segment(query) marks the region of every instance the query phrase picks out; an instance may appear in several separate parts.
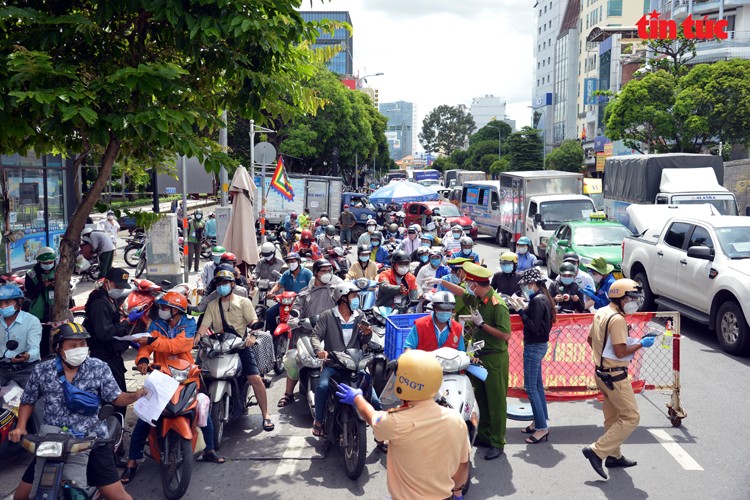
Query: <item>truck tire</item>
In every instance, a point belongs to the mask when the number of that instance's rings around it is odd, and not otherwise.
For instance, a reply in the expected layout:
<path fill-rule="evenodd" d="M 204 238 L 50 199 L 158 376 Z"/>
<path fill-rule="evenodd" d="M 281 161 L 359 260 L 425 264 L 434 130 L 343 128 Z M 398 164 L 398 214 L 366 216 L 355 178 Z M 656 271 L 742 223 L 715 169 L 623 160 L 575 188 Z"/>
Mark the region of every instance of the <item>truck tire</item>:
<path fill-rule="evenodd" d="M 633 280 L 637 282 L 639 286 L 641 286 L 643 293 L 643 299 L 638 310 L 639 312 L 643 312 L 650 311 L 655 309 L 654 296 L 651 291 L 647 276 L 645 272 L 640 272 L 635 274 Z"/>
<path fill-rule="evenodd" d="M 357 242 L 360 236 L 365 232 L 366 232 L 366 227 L 361 224 L 356 224 L 352 229 L 352 239 L 356 242 Z"/>
<path fill-rule="evenodd" d="M 500 228 L 497 229 L 496 237 L 496 241 L 498 245 L 502 247 L 506 247 L 508 243 L 508 240 L 507 233 Z"/>
<path fill-rule="evenodd" d="M 720 306 L 716 316 L 716 322 L 715 326 L 718 341 L 724 351 L 730 354 L 737 355 L 742 355 L 747 353 L 750 347 L 750 331 L 741 307 L 735 302 L 730 300 L 725 302 Z"/>

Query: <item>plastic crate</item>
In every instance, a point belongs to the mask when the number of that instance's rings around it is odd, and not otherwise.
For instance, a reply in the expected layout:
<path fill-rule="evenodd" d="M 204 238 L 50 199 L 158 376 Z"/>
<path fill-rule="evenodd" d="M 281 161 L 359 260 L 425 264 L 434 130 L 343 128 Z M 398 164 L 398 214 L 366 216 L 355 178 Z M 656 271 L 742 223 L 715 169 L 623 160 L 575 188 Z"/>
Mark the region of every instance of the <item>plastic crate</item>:
<path fill-rule="evenodd" d="M 394 315 L 386 318 L 385 335 L 385 346 L 384 353 L 390 360 L 394 360 L 398 358 L 403 351 L 405 342 L 410 331 L 414 324 L 415 320 L 428 315 L 428 313 L 420 313 L 418 314 L 408 314 Z"/>

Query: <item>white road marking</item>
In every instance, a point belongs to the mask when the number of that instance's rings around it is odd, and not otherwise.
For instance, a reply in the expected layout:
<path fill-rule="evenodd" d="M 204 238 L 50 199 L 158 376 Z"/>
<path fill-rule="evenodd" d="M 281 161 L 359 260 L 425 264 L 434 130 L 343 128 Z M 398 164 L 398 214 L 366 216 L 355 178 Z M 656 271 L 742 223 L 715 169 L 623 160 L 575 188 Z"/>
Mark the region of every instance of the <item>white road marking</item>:
<path fill-rule="evenodd" d="M 291 436 L 287 447 L 282 455 L 282 459 L 277 468 L 275 474 L 276 476 L 285 475 L 292 475 L 296 473 L 297 464 L 300 462 L 299 457 L 301 456 L 304 449 L 309 446 L 305 438 L 301 436 Z"/>
<path fill-rule="evenodd" d="M 674 459 L 682 466 L 684 470 L 688 470 L 703 471 L 704 469 L 663 429 L 647 429 Z"/>

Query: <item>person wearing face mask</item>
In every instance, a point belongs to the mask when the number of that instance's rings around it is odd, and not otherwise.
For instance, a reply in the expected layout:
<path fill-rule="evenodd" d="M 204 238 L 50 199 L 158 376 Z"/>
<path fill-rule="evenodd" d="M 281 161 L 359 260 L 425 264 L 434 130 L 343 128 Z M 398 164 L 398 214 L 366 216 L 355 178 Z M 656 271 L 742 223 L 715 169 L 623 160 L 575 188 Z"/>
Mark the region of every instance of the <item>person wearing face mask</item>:
<path fill-rule="evenodd" d="M 29 302 L 28 312 L 34 316 L 42 323 L 51 323 L 54 303 L 55 266 L 56 254 L 51 247 L 41 247 L 37 252 L 36 256 L 37 264 L 26 273 L 24 289 Z M 50 337 L 51 325 L 43 326 L 40 348 L 41 358 L 46 357 L 50 351 Z"/>
<path fill-rule="evenodd" d="M 194 268 L 194 272 L 198 272 L 199 268 L 200 258 L 201 243 L 205 226 L 202 210 L 197 209 L 188 221 L 188 232 L 187 236 L 188 248 L 187 269 Z"/>
<path fill-rule="evenodd" d="M 498 459 L 504 452 L 507 417 L 507 396 L 509 377 L 509 365 L 508 342 L 511 337 L 510 315 L 506 303 L 490 285 L 491 271 L 472 262 L 465 262 L 462 267 L 465 274 L 465 284 L 461 286 L 443 280 L 443 286 L 456 297 L 456 305 L 455 314 L 460 315 L 471 315 L 471 320 L 476 330 L 473 336 L 473 341 L 484 340 L 485 346 L 477 355 L 488 372 L 487 378 L 484 382 L 472 377 L 472 382 L 481 416 L 476 441 L 477 446 L 487 446 L 486 460 Z"/>
<path fill-rule="evenodd" d="M 81 233 L 81 238 L 82 242 L 91 246 L 91 252 L 99 255 L 99 265 L 100 271 L 97 279 L 105 278 L 112 265 L 116 247 L 108 235 L 101 231 L 95 231 L 91 228 L 84 228 Z"/>
<path fill-rule="evenodd" d="M 420 246 L 414 253 L 411 258 L 412 262 L 417 262 L 417 266 L 413 272 L 416 277 L 421 269 L 429 264 L 429 258 L 430 246 Z"/>
<path fill-rule="evenodd" d="M 383 237 L 380 233 L 376 232 L 371 236 L 370 249 L 371 247 L 370 260 L 380 264 L 388 264 L 389 260 L 389 254 L 387 249 L 382 246 Z"/>
<path fill-rule="evenodd" d="M 24 297 L 20 287 L 14 284 L 0 285 L 0 315 L 2 315 L 3 326 L 0 330 L 0 350 L 5 352 L 4 357 L 10 360 L 11 368 L 0 364 L 0 379 L 12 380 L 24 387 L 31 373 L 34 364 L 40 360 L 40 345 L 43 335 L 43 329 L 39 320 L 31 314 L 20 310 Z M 18 341 L 18 347 L 13 350 L 5 350 L 6 344 L 10 340 Z"/>
<path fill-rule="evenodd" d="M 325 234 L 327 226 L 331 224 L 327 216 L 322 216 L 315 221 L 314 237 L 318 242 L 322 249 L 322 245 L 320 245 L 320 238 Z M 335 237 L 335 225 L 332 232 Z"/>
<path fill-rule="evenodd" d="M 427 232 L 423 232 L 420 237 L 421 245 L 422 246 L 424 246 L 431 247 L 435 245 L 434 239 L 434 235 L 431 234 Z"/>
<path fill-rule="evenodd" d="M 612 273 L 614 270 L 614 266 L 606 261 L 604 257 L 597 257 L 586 265 L 593 280 L 596 284 L 596 290 L 586 287 L 581 290 L 583 294 L 587 296 L 588 300 L 587 299 L 584 307 L 598 309 L 604 307 L 610 303 L 608 295 L 609 290 L 615 279 Z"/>
<path fill-rule="evenodd" d="M 110 238 L 115 246 L 117 246 L 118 239 L 118 233 L 120 229 L 120 225 L 116 219 L 114 211 L 109 210 L 106 215 L 106 219 L 100 222 L 99 225 L 100 230 L 107 234 Z"/>
<path fill-rule="evenodd" d="M 465 344 L 462 325 L 457 321 L 451 320 L 456 306 L 455 297 L 449 292 L 436 292 L 432 300 L 433 314 L 415 320 L 404 344 L 404 349 L 417 349 L 425 351 L 433 351 L 441 347 L 449 347 L 465 352 Z"/>
<path fill-rule="evenodd" d="M 460 285 L 464 281 L 465 275 L 463 268 L 463 264 L 466 262 L 472 262 L 472 259 L 460 257 L 458 258 L 450 259 L 446 261 L 446 266 L 450 272 L 443 274 L 436 272 L 435 278 L 446 281 L 456 285 Z M 443 284 L 441 280 L 437 282 L 437 291 L 445 291 L 448 289 Z M 431 283 L 431 280 L 427 279 L 425 284 Z"/>
<path fill-rule="evenodd" d="M 83 323 L 84 328 L 92 335 L 88 343 L 92 357 L 103 361 L 108 365 L 121 391 L 127 391 L 125 377 L 126 370 L 122 356 L 129 346 L 127 342 L 114 339 L 128 334 L 129 325 L 126 321 L 122 321 L 117 301 L 126 294 L 126 290 L 130 290 L 129 274 L 126 270 L 119 268 L 111 268 L 99 287 L 90 293 L 85 306 L 86 318 Z M 117 412 L 125 416 L 126 408 L 116 408 Z"/>
<path fill-rule="evenodd" d="M 577 270 L 575 266 L 569 262 L 565 262 L 560 266 L 559 275 L 555 281 L 550 286 L 549 291 L 557 306 L 558 312 L 565 313 L 581 313 L 585 312 L 585 298 L 575 281 L 575 277 Z"/>
<path fill-rule="evenodd" d="M 197 329 L 195 320 L 187 314 L 188 304 L 185 296 L 173 291 L 166 293 L 154 303 L 158 308 L 158 318 L 149 325 L 150 336 L 138 338 L 133 341 L 141 346 L 136 357 L 138 371 L 143 375 L 147 375 L 151 354 L 153 353 L 153 363 L 163 365 L 170 359 L 182 359 L 192 364 L 195 362 L 191 355 Z M 135 476 L 138 466 L 137 461 L 143 459 L 143 451 L 151 426 L 139 418 L 133 429 L 129 446 L 128 461 L 121 477 L 123 484 L 129 483 Z M 213 423 L 209 414 L 207 424 L 202 430 L 206 446 L 202 456 L 203 460 L 218 463 L 224 463 L 224 458 L 215 455 L 213 439 Z"/>
<path fill-rule="evenodd" d="M 399 230 L 399 226 L 395 222 L 391 222 L 388 226 L 388 228 L 384 235 L 384 239 L 390 242 L 396 242 L 401 240 L 402 236 Z"/>
<path fill-rule="evenodd" d="M 214 332 L 223 332 L 227 327 L 231 328 L 241 336 L 246 332 L 247 328 L 257 322 L 257 316 L 251 300 L 234 294 L 234 274 L 222 270 L 217 276 L 217 288 L 220 298 L 210 303 L 205 313 L 203 322 L 198 330 L 199 336 L 205 336 L 210 328 Z M 270 417 L 268 409 L 266 386 L 261 376 L 252 346 L 256 343 L 256 336 L 248 335 L 244 348 L 238 352 L 242 366 L 242 371 L 253 388 L 263 420 L 263 430 L 271 432 L 275 427 Z"/>
<path fill-rule="evenodd" d="M 450 258 L 454 253 L 461 250 L 461 239 L 464 235 L 463 230 L 460 225 L 454 225 L 449 232 L 445 235 L 443 239 L 444 247 L 444 251 L 446 255 Z"/>
<path fill-rule="evenodd" d="M 378 306 L 401 306 L 418 297 L 419 291 L 415 276 L 410 271 L 410 260 L 408 255 L 403 251 L 396 250 L 391 257 L 391 268 L 381 272 L 377 277 L 377 281 L 381 283 L 377 303 Z"/>
<path fill-rule="evenodd" d="M 638 311 L 638 301 L 642 296 L 642 289 L 635 281 L 628 279 L 615 280 L 609 289 L 610 303 L 595 313 L 588 337 L 588 341 L 592 351 L 592 360 L 596 368 L 596 383 L 603 396 L 602 408 L 604 416 L 605 433 L 595 442 L 581 451 L 597 474 L 607 480 L 607 475 L 603 468 L 628 467 L 637 465 L 636 461 L 625 458 L 621 451 L 621 445 L 637 427 L 640 419 L 639 412 L 631 382 L 628 378 L 628 364 L 633 355 L 640 349 L 653 347 L 655 336 L 644 337 L 638 341 L 628 336 L 629 331 L 625 316 Z"/>
<path fill-rule="evenodd" d="M 268 300 L 272 300 L 275 295 L 287 291 L 293 291 L 298 294 L 313 280 L 313 273 L 308 269 L 301 266 L 301 258 L 299 254 L 291 252 L 284 259 L 289 268 L 284 272 L 277 282 L 271 289 L 267 295 Z M 278 303 L 270 307 L 266 312 L 266 329 L 273 333 L 278 325 L 278 317 L 280 307 Z"/>
<path fill-rule="evenodd" d="M 429 223 L 424 227 L 423 236 L 428 235 L 432 237 L 432 241 L 431 246 L 438 246 L 442 244 L 442 240 L 437 233 L 437 226 L 434 221 Z"/>
<path fill-rule="evenodd" d="M 428 279 L 436 277 L 440 278 L 451 273 L 450 268 L 442 263 L 442 254 L 440 250 L 435 248 L 429 250 L 428 257 L 428 265 L 423 266 L 418 272 L 416 276 L 417 283 L 422 289 L 423 294 L 429 292 L 433 287 L 427 283 Z"/>
<path fill-rule="evenodd" d="M 321 258 L 321 254 L 320 249 L 317 243 L 313 241 L 312 232 L 308 229 L 306 229 L 301 231 L 300 241 L 295 242 L 292 248 L 292 252 L 298 253 L 301 257 L 305 257 L 316 260 Z"/>
<path fill-rule="evenodd" d="M 226 249 L 222 246 L 217 245 L 213 247 L 211 252 L 212 260 L 204 265 L 200 278 L 203 286 L 203 290 L 208 287 L 214 276 L 216 267 L 220 264 L 221 258 L 226 251 Z"/>
<path fill-rule="evenodd" d="M 416 251 L 421 244 L 419 237 L 419 231 L 416 225 L 411 225 L 407 230 L 407 236 L 397 245 L 396 251 L 401 251 L 405 252 L 409 256 Z"/>
<path fill-rule="evenodd" d="M 322 233 L 317 239 L 319 248 L 322 250 L 327 250 L 333 248 L 340 247 L 341 245 L 338 236 L 336 236 L 336 227 L 330 224 L 321 229 Z"/>
<path fill-rule="evenodd" d="M 369 219 L 366 224 L 366 231 L 359 236 L 357 243 L 358 248 L 363 245 L 369 246 L 371 241 L 371 235 L 375 233 L 377 229 L 377 224 L 375 219 Z"/>
<path fill-rule="evenodd" d="M 360 278 L 366 278 L 369 280 L 374 280 L 377 276 L 377 264 L 370 260 L 371 254 L 371 249 L 370 245 L 363 245 L 358 247 L 358 259 L 349 269 L 346 277 L 348 281 L 353 281 Z"/>
<path fill-rule="evenodd" d="M 260 254 L 260 258 L 252 274 L 252 280 L 253 284 L 262 279 L 273 281 L 275 281 L 277 278 L 274 272 L 280 272 L 284 262 L 279 258 L 276 257 L 276 249 L 273 243 L 267 242 L 261 246 Z"/>
<path fill-rule="evenodd" d="M 520 295 L 521 289 L 518 283 L 520 279 L 520 274 L 516 270 L 518 256 L 512 252 L 504 252 L 500 257 L 500 271 L 494 274 L 491 283 L 492 288 L 500 294 L 509 296 L 516 295 Z"/>
<path fill-rule="evenodd" d="M 593 280 L 590 274 L 580 269 L 580 258 L 576 252 L 571 251 L 565 253 L 563 256 L 563 263 L 570 263 L 574 265 L 576 269 L 576 274 L 574 280 L 580 291 L 587 287 L 595 289 L 596 285 Z"/>
<path fill-rule="evenodd" d="M 205 223 L 205 233 L 207 237 L 215 241 L 217 236 L 217 224 L 214 211 L 208 214 L 208 218 Z"/>
<path fill-rule="evenodd" d="M 34 406 L 41 398 L 44 402 L 43 424 L 60 428 L 80 437 L 93 433 L 100 439 L 107 438 L 107 422 L 99 420 L 98 411 L 103 404 L 111 404 L 117 407 L 127 407 L 146 394 L 146 390 L 141 388 L 131 393 L 123 391 L 117 385 L 108 366 L 100 360 L 90 357 L 87 342 L 90 338 L 89 333 L 78 324 L 69 321 L 53 330 L 53 346 L 56 356 L 40 363 L 35 366 L 21 399 L 17 426 L 9 435 L 11 442 L 19 442 L 27 432 L 27 423 L 34 410 Z M 95 446 L 89 453 L 84 483 L 97 488 L 103 497 L 110 499 L 131 500 L 120 482 L 114 456 L 109 446 Z M 36 458 L 26 470 L 14 494 L 15 499 L 30 498 L 35 474 Z M 85 408 L 69 408 L 63 383 L 72 385 L 78 390 L 90 394 Z M 60 379 L 64 376 L 64 383 Z"/>
<path fill-rule="evenodd" d="M 360 322 L 365 318 L 360 308 L 359 288 L 350 282 L 343 282 L 333 288 L 331 298 L 335 305 L 320 313 L 310 339 L 315 355 L 324 362 L 315 394 L 315 420 L 313 424 L 313 435 L 317 437 L 324 437 L 324 422 L 330 377 L 341 371 L 328 362 L 328 351 L 340 352 L 351 348 L 360 349 L 369 342 L 372 332 L 370 326 Z M 376 396 L 372 406 L 379 406 Z"/>
<path fill-rule="evenodd" d="M 460 249 L 456 251 L 452 254 L 450 258 L 459 258 L 457 257 L 467 258 L 471 259 L 474 263 L 479 264 L 480 260 L 479 255 L 475 252 L 473 250 L 474 243 L 471 237 L 467 236 L 460 237 Z"/>
<path fill-rule="evenodd" d="M 352 237 L 352 229 L 356 224 L 356 217 L 350 210 L 348 204 L 345 204 L 339 218 L 340 236 L 340 240 L 342 245 L 350 246 Z"/>
<path fill-rule="evenodd" d="M 233 294 L 242 297 L 249 298 L 250 294 L 248 289 L 238 284 L 236 280 L 236 269 L 232 266 L 228 264 L 220 264 L 215 271 L 215 275 L 206 291 L 208 292 L 203 295 L 200 302 L 197 306 L 188 306 L 188 313 L 204 313 L 211 302 L 221 297 L 217 289 L 217 285 L 222 281 L 218 278 L 218 274 L 222 271 L 226 271 L 235 275 L 235 285 L 233 289 Z M 197 326 L 200 327 L 203 320 L 203 316 L 200 316 L 198 320 Z"/>
<path fill-rule="evenodd" d="M 333 275 L 332 266 L 330 262 L 324 259 L 318 259 L 313 265 L 313 271 L 314 279 L 308 286 L 301 290 L 297 296 L 290 312 L 290 318 L 287 323 L 295 331 L 290 345 L 296 346 L 300 331 L 296 329 L 302 319 L 313 317 L 335 306 L 336 302 L 333 298 L 333 291 L 336 286 L 342 283 L 341 279 Z M 292 402 L 297 381 L 287 375 L 285 393 L 279 401 L 277 407 L 283 407 Z"/>
<path fill-rule="evenodd" d="M 538 260 L 536 256 L 532 253 L 529 250 L 531 243 L 530 239 L 526 236 L 519 238 L 516 244 L 516 251 L 518 258 L 517 271 L 521 272 L 536 266 Z"/>

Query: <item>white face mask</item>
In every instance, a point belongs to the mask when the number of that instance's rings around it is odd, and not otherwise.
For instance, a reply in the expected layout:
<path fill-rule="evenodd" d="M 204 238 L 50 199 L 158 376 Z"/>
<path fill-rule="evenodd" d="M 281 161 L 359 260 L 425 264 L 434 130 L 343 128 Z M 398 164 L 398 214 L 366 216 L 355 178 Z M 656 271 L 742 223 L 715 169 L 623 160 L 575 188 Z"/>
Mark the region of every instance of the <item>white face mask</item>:
<path fill-rule="evenodd" d="M 331 282 L 332 278 L 332 274 L 330 273 L 325 273 L 327 274 L 323 274 L 319 277 L 320 281 L 324 284 L 327 284 Z"/>
<path fill-rule="evenodd" d="M 291 271 L 295 271 L 298 269 L 299 265 L 297 262 L 293 262 L 289 263 L 289 270 Z"/>
<path fill-rule="evenodd" d="M 638 310 L 638 303 L 635 301 L 631 301 L 626 303 L 625 303 L 622 308 L 624 313 L 627 315 L 635 314 Z"/>
<path fill-rule="evenodd" d="M 603 277 L 602 275 L 598 274 L 591 274 L 592 278 L 595 283 L 600 283 Z"/>
<path fill-rule="evenodd" d="M 398 266 L 396 269 L 398 274 L 400 275 L 404 275 L 408 273 L 409 271 L 409 266 Z"/>
<path fill-rule="evenodd" d="M 89 354 L 89 347 L 82 347 L 80 348 L 75 348 L 64 351 L 64 358 L 66 362 L 70 365 L 75 367 L 79 366 L 88 358 Z"/>
<path fill-rule="evenodd" d="M 274 259 L 274 255 L 272 254 L 273 255 L 265 256 L 264 259 L 269 262 L 273 260 Z"/>
<path fill-rule="evenodd" d="M 169 309 L 165 310 L 159 309 L 158 313 L 159 317 L 163 320 L 169 320 L 172 318 L 172 314 L 170 310 Z"/>
<path fill-rule="evenodd" d="M 374 234 L 375 228 L 374 226 L 373 226 L 368 226 L 367 229 L 368 233 L 372 234 L 373 232 Z"/>

